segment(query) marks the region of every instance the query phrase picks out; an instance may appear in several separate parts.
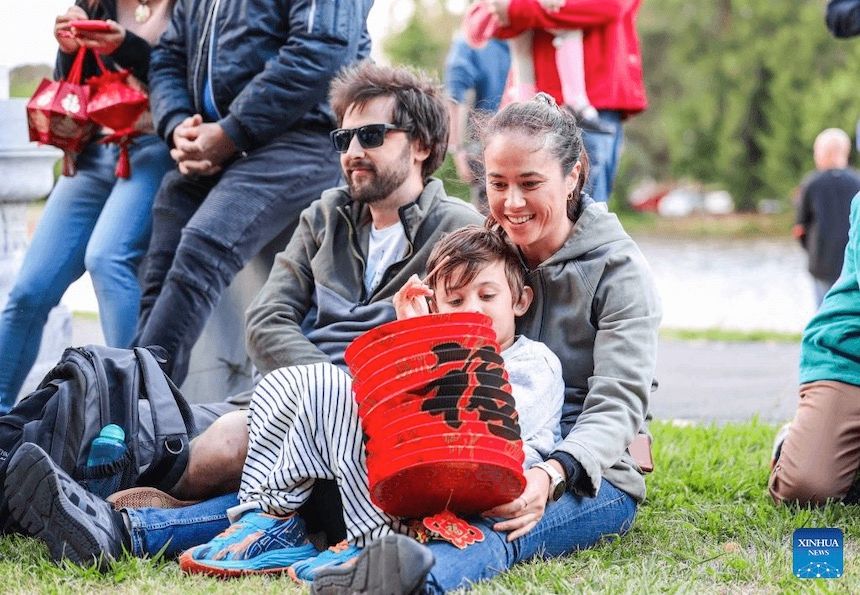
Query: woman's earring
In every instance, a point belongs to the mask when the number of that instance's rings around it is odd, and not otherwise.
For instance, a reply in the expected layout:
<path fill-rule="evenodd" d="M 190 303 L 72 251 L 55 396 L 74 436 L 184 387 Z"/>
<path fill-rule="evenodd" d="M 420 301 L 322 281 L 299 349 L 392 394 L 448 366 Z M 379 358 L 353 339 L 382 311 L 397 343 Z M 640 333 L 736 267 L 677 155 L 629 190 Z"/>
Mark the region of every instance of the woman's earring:
<path fill-rule="evenodd" d="M 574 199 L 574 192 L 572 189 L 567 196 L 567 202 L 572 202 Z"/>

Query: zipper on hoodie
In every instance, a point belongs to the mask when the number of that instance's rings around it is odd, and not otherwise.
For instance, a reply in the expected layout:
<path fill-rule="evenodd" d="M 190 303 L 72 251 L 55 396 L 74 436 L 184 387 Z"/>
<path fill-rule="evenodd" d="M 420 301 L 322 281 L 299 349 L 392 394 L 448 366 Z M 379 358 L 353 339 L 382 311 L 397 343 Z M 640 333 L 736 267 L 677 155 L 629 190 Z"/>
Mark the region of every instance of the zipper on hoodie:
<path fill-rule="evenodd" d="M 192 91 L 195 108 L 197 113 L 203 113 L 203 107 L 200 101 L 200 69 L 203 56 L 203 51 L 206 46 L 206 40 L 210 33 L 210 27 L 213 27 L 214 18 L 221 0 L 214 0 L 210 11 L 205 21 L 203 30 L 200 36 L 200 42 L 194 64 L 193 71 Z M 214 42 L 214 38 L 210 41 Z"/>
<path fill-rule="evenodd" d="M 355 227 L 350 217 L 339 207 L 338 212 L 345 220 L 347 224 L 349 232 L 349 242 L 351 251 L 360 263 L 360 281 L 361 293 L 360 300 L 350 310 L 351 314 L 357 307 L 366 305 L 368 297 L 364 284 L 364 275 L 366 266 L 366 262 L 361 252 Z"/>

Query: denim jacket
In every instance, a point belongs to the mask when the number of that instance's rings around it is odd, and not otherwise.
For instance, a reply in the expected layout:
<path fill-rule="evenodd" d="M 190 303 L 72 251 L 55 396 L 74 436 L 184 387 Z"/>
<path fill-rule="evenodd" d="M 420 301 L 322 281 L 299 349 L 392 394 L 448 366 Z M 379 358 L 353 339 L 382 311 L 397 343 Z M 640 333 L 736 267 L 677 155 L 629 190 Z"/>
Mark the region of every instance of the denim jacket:
<path fill-rule="evenodd" d="M 158 134 L 172 145 L 172 131 L 182 120 L 196 113 L 203 114 L 203 91 L 208 72 L 220 124 L 240 151 L 248 151 L 266 144 L 289 129 L 306 128 L 330 129 L 334 122 L 327 100 L 330 82 L 342 67 L 368 56 L 370 44 L 365 21 L 373 0 L 177 0 L 169 27 L 152 53 L 150 71 L 151 103 Z M 210 40 L 215 44 L 210 53 Z"/>

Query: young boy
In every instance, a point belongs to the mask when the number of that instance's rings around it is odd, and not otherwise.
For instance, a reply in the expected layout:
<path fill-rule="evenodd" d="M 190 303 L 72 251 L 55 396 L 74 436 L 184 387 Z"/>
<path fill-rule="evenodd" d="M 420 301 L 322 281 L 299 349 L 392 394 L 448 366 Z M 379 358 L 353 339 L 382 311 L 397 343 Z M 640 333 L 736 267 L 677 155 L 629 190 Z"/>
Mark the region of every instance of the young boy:
<path fill-rule="evenodd" d="M 343 381 L 349 376 L 330 364 L 314 364 L 329 366 L 337 386 L 325 402 L 298 399 L 294 396 L 296 367 L 280 369 L 265 377 L 256 390 L 250 412 L 250 442 L 248 458 L 259 456 L 254 447 L 259 426 L 270 423 L 272 402 L 292 403 L 290 422 L 299 429 L 286 431 L 277 460 L 271 461 L 271 473 L 265 477 L 253 476 L 246 463 L 239 496 L 240 505 L 229 511 L 234 524 L 210 542 L 187 551 L 179 558 L 183 570 L 226 576 L 288 570 L 294 578 L 311 581 L 317 569 L 353 559 L 367 543 L 392 532 L 408 533 L 407 524 L 384 513 L 370 501 L 366 463 L 359 418 L 351 390 L 343 391 Z M 515 318 L 527 312 L 533 293 L 524 283 L 523 271 L 514 249 L 499 233 L 474 225 L 453 232 L 438 242 L 429 258 L 427 284 L 413 276 L 393 298 L 398 319 L 436 312 L 480 311 L 492 318 L 516 403 L 524 448 L 526 469 L 544 460 L 560 437 L 560 419 L 564 388 L 559 360 L 544 344 L 515 336 Z M 303 525 L 294 512 L 307 498 L 315 478 L 336 479 L 341 493 L 348 541 L 319 554 L 305 539 Z M 272 535 L 271 524 L 283 524 L 276 537 L 285 545 L 267 550 L 258 544 L 260 534 Z"/>

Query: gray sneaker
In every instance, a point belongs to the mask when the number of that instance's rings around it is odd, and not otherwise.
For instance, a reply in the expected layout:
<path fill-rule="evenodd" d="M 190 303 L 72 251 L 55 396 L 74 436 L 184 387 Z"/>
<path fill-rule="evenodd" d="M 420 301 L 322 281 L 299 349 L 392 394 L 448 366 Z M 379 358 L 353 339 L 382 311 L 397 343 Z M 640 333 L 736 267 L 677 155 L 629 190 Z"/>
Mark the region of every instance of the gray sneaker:
<path fill-rule="evenodd" d="M 403 535 L 388 535 L 367 545 L 357 558 L 341 565 L 320 568 L 317 572 L 312 585 L 312 593 L 322 595 L 374 594 L 389 595 L 405 595 L 421 592 L 427 576 L 435 561 L 433 554 L 430 550 L 413 539 Z"/>
<path fill-rule="evenodd" d="M 108 503 L 87 491 L 58 467 L 44 450 L 32 443 L 24 443 L 17 450 L 10 461 L 5 482 L 5 493 L 12 518 L 20 525 L 24 533 L 42 540 L 48 545 L 52 557 L 56 562 L 67 559 L 79 565 L 98 565 L 103 568 L 122 552 L 124 543 L 128 544 L 128 534 L 120 513 L 114 511 Z"/>

